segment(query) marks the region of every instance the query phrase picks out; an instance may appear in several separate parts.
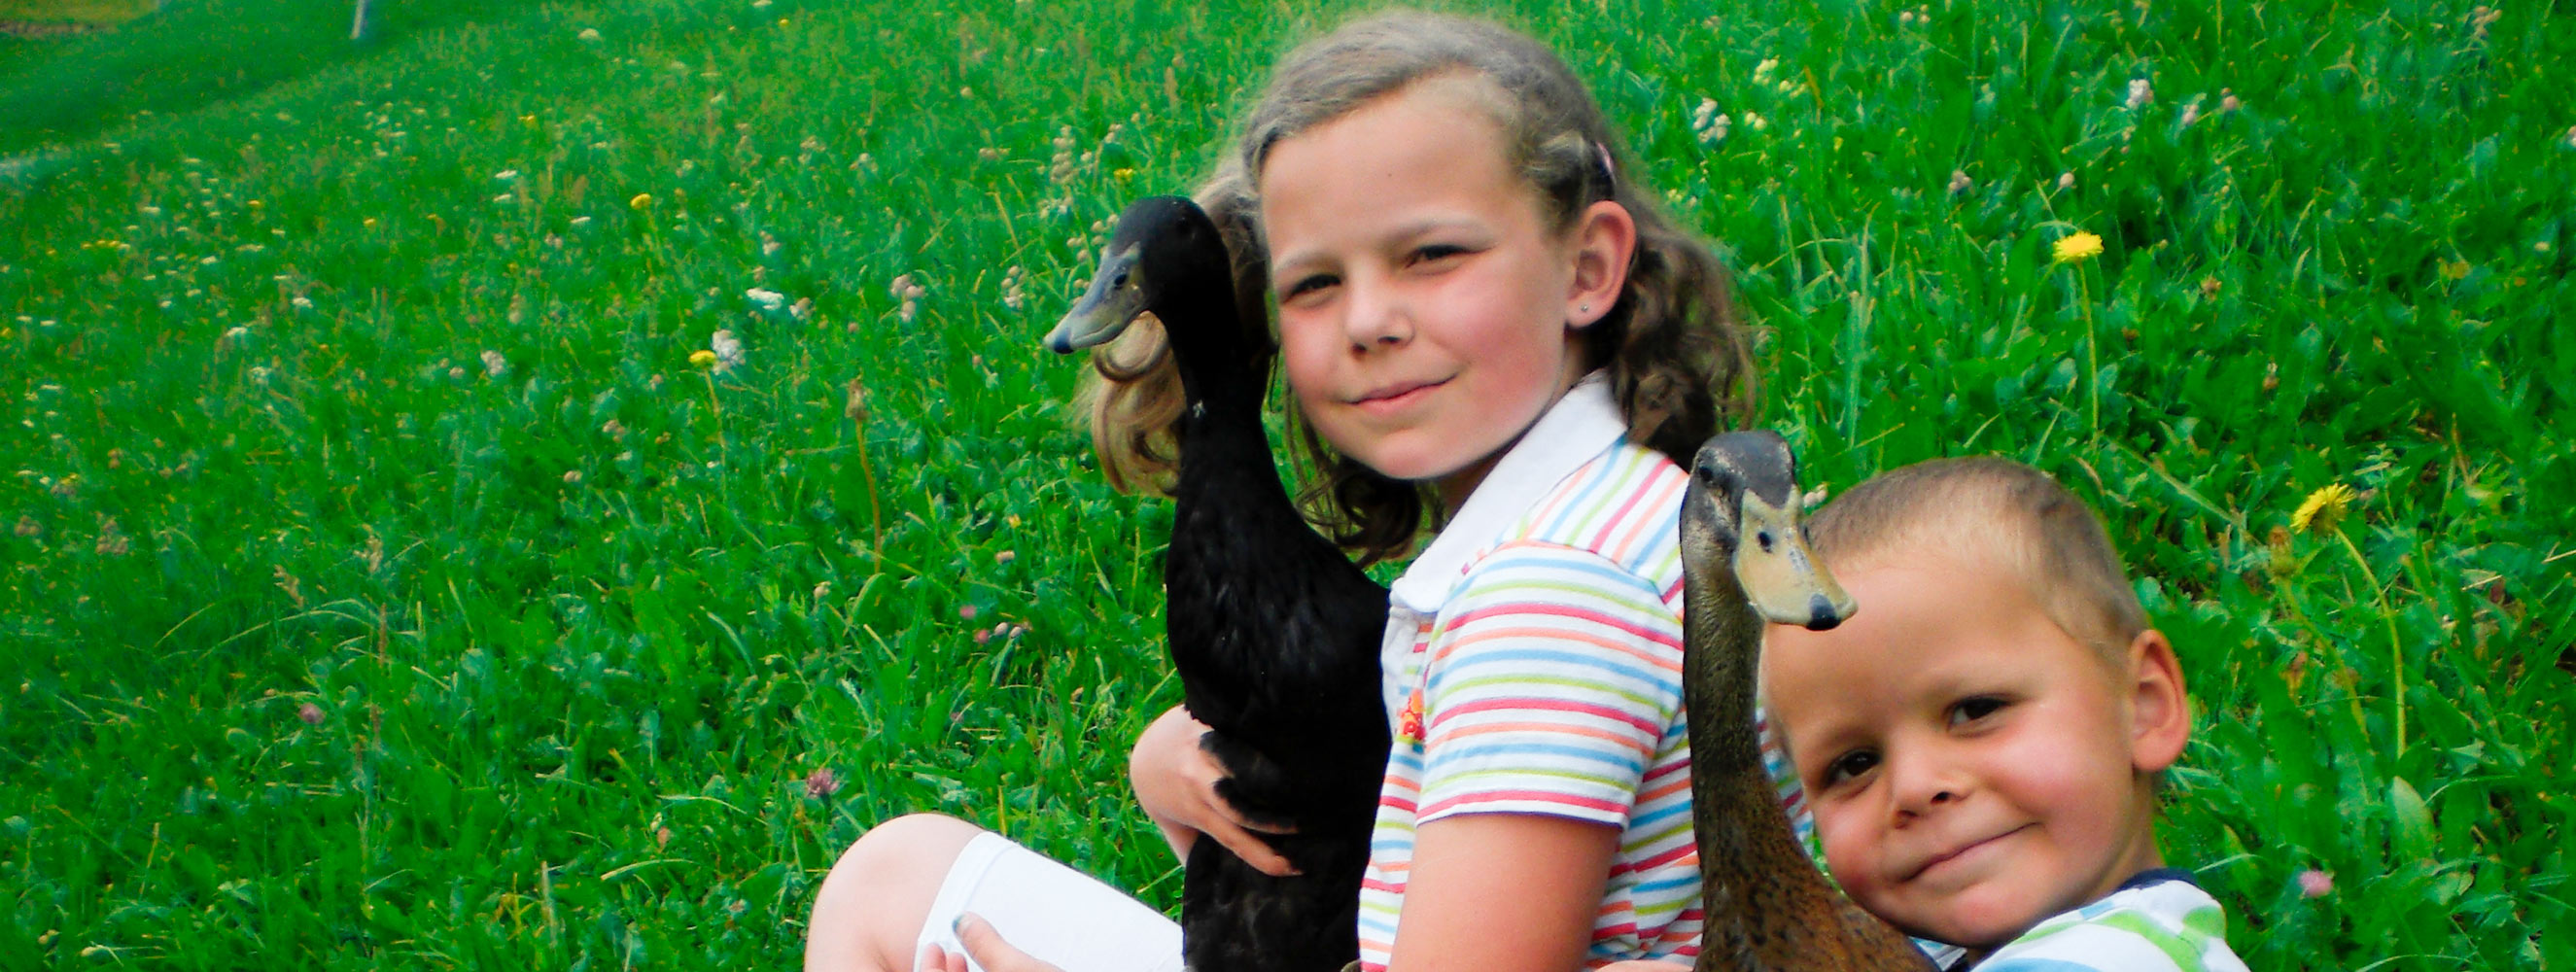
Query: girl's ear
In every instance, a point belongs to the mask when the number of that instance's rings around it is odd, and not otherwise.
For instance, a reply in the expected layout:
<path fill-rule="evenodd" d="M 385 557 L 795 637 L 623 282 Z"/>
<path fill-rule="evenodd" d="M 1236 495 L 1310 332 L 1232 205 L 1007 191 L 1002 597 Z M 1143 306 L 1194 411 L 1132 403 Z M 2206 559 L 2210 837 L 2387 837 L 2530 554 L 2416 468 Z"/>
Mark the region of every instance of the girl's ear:
<path fill-rule="evenodd" d="M 1638 237 L 1634 218 L 1624 206 L 1608 199 L 1593 204 L 1579 214 L 1570 234 L 1574 264 L 1573 285 L 1565 306 L 1565 318 L 1570 328 L 1586 328 L 1608 314 L 1621 296 Z"/>
<path fill-rule="evenodd" d="M 2171 645 L 2159 631 L 2150 629 L 2140 632 L 2127 648 L 2132 734 L 2131 743 L 2133 770 L 2146 774 L 2159 773 L 2178 759 L 2190 735 L 2190 716 L 2183 677 Z"/>

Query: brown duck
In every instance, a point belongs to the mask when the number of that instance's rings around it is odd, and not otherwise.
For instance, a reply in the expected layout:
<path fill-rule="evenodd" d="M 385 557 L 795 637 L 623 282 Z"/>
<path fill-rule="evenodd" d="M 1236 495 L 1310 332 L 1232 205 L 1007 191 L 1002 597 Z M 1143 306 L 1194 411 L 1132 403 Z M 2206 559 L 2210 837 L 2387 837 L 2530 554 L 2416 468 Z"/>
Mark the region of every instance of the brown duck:
<path fill-rule="evenodd" d="M 1684 696 L 1691 743 L 1694 824 L 1703 883 L 1705 926 L 1696 972 L 1751 970 L 1931 970 L 1932 963 L 1906 936 L 1851 903 L 1819 873 L 1783 814 L 1754 729 L 1755 690 L 1763 628 L 1768 621 L 1826 630 L 1852 615 L 1857 606 L 1812 557 L 1797 518 L 1801 505 L 1792 453 L 1778 434 L 1748 430 L 1715 436 L 1696 454 L 1682 512 L 1686 634 Z"/>

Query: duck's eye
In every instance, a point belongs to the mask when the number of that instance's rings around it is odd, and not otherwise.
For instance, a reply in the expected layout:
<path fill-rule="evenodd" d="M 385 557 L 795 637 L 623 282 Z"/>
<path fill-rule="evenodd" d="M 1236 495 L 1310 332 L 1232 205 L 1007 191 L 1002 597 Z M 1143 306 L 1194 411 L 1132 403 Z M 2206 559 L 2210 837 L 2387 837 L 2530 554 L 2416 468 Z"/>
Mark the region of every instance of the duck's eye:
<path fill-rule="evenodd" d="M 1122 270 L 1113 277 L 1110 285 L 1114 288 L 1123 288 L 1127 286 L 1129 282 L 1130 276 L 1128 271 Z"/>
<path fill-rule="evenodd" d="M 1766 528 L 1757 532 L 1756 539 L 1759 547 L 1763 552 L 1768 553 L 1773 551 L 1775 540 L 1772 532 Z"/>

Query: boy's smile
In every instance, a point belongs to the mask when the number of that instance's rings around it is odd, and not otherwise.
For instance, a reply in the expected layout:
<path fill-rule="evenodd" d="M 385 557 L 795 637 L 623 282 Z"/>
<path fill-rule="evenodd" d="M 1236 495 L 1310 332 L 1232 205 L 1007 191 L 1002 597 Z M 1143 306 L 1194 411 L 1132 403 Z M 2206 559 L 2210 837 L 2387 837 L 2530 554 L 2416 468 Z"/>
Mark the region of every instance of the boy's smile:
<path fill-rule="evenodd" d="M 1512 442 L 1584 372 L 1578 329 L 1610 311 L 1621 277 L 1586 276 L 1587 233 L 1552 228 L 1536 190 L 1508 164 L 1502 133 L 1465 89 L 1481 81 L 1437 77 L 1414 83 L 1276 144 L 1259 173 L 1263 227 L 1273 260 L 1283 366 L 1305 419 L 1333 448 L 1392 478 L 1435 481 L 1454 507 Z M 1618 267 L 1624 273 L 1626 237 L 1620 237 Z"/>
<path fill-rule="evenodd" d="M 2097 899 L 2140 870 L 2161 865 L 2152 837 L 2152 775 L 2178 755 L 2182 738 L 2153 728 L 2180 705 L 2180 684 L 2161 636 L 2149 631 L 2111 657 L 2075 640 L 2051 620 L 2016 573 L 1991 553 L 1962 553 L 1916 540 L 1837 568 L 1838 578 L 1862 606 L 1856 617 L 1830 632 L 1772 627 L 1764 662 L 1766 692 L 1814 810 L 1828 863 L 1837 879 L 1859 904 L 1912 934 L 1976 948 L 2002 944 L 2048 916 Z"/>

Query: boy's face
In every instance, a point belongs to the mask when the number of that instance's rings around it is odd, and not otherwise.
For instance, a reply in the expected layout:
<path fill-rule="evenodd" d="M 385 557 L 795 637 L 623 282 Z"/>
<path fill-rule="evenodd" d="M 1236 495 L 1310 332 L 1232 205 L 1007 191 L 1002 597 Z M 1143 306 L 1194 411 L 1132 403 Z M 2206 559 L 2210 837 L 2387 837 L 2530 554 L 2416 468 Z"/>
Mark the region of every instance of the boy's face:
<path fill-rule="evenodd" d="M 2171 652 L 2153 631 L 2124 648 L 2117 667 L 2055 625 L 2017 574 L 1978 554 L 1963 556 L 1917 543 L 1836 570 L 1861 607 L 1854 618 L 1827 632 L 1772 626 L 1763 665 L 1770 717 L 1784 731 L 1834 875 L 1860 905 L 1912 934 L 1976 948 L 2002 944 L 2048 916 L 2103 896 L 2134 873 L 2160 864 L 2153 842 L 2150 776 L 2177 756 L 2188 727 Z"/>

